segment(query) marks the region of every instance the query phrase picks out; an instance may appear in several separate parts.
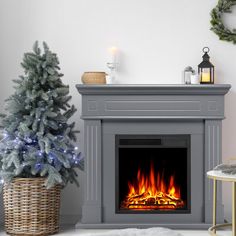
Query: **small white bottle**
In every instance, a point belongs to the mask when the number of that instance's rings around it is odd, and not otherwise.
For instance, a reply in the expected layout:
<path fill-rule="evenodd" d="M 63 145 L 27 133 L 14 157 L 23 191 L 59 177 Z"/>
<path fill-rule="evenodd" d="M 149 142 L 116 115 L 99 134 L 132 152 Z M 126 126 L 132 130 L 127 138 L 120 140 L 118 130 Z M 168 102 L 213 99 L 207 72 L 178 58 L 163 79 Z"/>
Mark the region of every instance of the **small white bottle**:
<path fill-rule="evenodd" d="M 192 67 L 190 66 L 189 66 L 185 68 L 184 71 L 184 83 L 187 84 L 191 84 L 191 75 L 192 75 L 194 71 Z"/>

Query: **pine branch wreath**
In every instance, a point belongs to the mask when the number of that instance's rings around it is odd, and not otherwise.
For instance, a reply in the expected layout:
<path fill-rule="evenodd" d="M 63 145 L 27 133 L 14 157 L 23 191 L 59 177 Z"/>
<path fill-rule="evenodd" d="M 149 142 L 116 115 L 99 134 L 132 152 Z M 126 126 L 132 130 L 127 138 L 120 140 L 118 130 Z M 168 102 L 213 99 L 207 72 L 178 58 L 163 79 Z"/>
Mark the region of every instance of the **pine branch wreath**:
<path fill-rule="evenodd" d="M 231 42 L 234 44 L 236 44 L 236 29 L 231 30 L 227 28 L 224 24 L 222 20 L 222 15 L 225 13 L 230 13 L 232 12 L 231 9 L 235 4 L 236 6 L 236 0 L 219 0 L 218 3 L 215 8 L 212 9 L 211 14 L 211 20 L 210 22 L 212 27 L 211 28 L 212 31 L 219 36 L 219 39 L 222 40 L 226 41 Z"/>

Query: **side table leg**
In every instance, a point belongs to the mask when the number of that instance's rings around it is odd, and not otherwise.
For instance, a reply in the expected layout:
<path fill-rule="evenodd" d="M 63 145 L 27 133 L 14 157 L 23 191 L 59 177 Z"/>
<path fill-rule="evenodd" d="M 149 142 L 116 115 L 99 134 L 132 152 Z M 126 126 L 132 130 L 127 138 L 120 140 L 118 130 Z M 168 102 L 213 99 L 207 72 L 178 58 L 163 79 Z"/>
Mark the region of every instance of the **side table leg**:
<path fill-rule="evenodd" d="M 216 204 L 217 198 L 216 200 L 217 192 L 217 181 L 215 178 L 213 181 L 213 226 L 217 225 L 216 224 L 216 206 L 217 208 Z M 213 230 L 214 234 L 216 234 L 216 229 Z"/>
<path fill-rule="evenodd" d="M 233 182 L 232 185 L 232 235 L 235 236 L 236 236 L 236 221 L 235 223 L 236 219 L 236 208 L 235 210 L 236 206 L 236 182 Z"/>

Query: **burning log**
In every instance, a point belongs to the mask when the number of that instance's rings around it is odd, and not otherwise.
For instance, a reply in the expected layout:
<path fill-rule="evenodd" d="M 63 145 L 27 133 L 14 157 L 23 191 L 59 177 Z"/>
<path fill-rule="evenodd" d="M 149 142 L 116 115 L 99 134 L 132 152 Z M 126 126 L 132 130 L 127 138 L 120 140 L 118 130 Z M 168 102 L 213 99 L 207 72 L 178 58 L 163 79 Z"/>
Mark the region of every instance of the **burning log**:
<path fill-rule="evenodd" d="M 128 182 L 129 191 L 125 199 L 121 204 L 121 209 L 131 209 L 142 210 L 149 209 L 147 210 L 153 209 L 153 210 L 157 209 L 166 210 L 170 209 L 183 208 L 185 205 L 184 201 L 181 198 L 180 189 L 175 183 L 173 174 L 167 182 L 164 178 L 162 174 L 158 174 L 160 173 L 155 174 L 153 164 L 151 164 L 150 171 L 148 175 L 142 173 L 140 168 L 138 171 L 137 176 L 137 182 L 132 183 Z"/>
<path fill-rule="evenodd" d="M 132 196 L 128 197 L 128 200 L 131 201 L 136 201 L 142 199 L 148 198 L 150 195 L 149 193 L 145 192 L 139 195 Z"/>
<path fill-rule="evenodd" d="M 132 204 L 128 206 L 129 209 L 142 210 L 146 210 L 144 209 L 151 210 L 167 209 L 175 209 L 175 206 L 171 205 L 144 205 L 136 204 Z"/>
<path fill-rule="evenodd" d="M 156 201 L 154 197 L 151 197 L 147 199 L 146 202 L 148 205 L 153 205 L 157 202 Z"/>

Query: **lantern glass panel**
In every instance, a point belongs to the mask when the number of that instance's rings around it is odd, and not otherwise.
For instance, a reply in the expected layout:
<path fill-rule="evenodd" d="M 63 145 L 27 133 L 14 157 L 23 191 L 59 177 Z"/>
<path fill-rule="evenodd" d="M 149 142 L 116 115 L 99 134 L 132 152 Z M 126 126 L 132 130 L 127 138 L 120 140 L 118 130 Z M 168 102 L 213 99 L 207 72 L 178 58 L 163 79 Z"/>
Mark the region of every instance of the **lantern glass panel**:
<path fill-rule="evenodd" d="M 201 83 L 211 83 L 211 75 L 212 77 L 211 72 L 211 68 L 201 68 L 200 75 L 200 79 Z"/>

